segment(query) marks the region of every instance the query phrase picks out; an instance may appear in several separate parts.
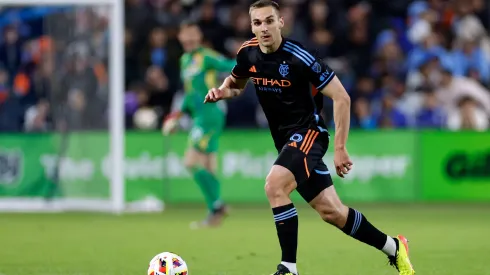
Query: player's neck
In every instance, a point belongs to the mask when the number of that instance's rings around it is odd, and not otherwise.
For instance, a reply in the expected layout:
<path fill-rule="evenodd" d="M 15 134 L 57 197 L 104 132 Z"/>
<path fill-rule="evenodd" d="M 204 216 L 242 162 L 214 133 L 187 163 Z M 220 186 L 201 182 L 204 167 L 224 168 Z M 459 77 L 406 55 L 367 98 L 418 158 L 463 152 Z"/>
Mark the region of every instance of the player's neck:
<path fill-rule="evenodd" d="M 283 39 L 281 35 L 278 40 L 274 42 L 271 46 L 267 47 L 263 46 L 259 44 L 259 46 L 262 52 L 267 54 L 272 53 L 278 50 L 282 43 L 282 41 Z"/>

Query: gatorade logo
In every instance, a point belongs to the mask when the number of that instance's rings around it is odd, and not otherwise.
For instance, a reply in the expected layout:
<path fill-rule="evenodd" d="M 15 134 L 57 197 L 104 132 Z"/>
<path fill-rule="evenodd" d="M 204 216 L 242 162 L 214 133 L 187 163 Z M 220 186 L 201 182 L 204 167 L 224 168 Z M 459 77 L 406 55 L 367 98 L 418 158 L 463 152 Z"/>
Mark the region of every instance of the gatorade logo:
<path fill-rule="evenodd" d="M 449 157 L 445 166 L 445 171 L 448 177 L 454 180 L 469 179 L 490 179 L 490 152 L 485 152 L 483 153 L 474 153 L 476 154 L 460 153 L 454 154 Z"/>

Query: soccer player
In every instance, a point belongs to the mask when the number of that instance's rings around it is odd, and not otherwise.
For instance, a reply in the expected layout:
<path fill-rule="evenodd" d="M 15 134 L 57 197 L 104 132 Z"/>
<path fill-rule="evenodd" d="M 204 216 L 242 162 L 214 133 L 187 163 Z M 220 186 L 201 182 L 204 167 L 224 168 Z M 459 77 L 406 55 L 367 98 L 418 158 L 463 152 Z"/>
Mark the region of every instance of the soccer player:
<path fill-rule="evenodd" d="M 210 88 L 216 85 L 217 72 L 230 71 L 236 63 L 231 59 L 227 59 L 210 49 L 202 46 L 202 34 L 198 25 L 193 22 L 184 22 L 180 28 L 178 38 L 185 51 L 180 60 L 181 76 L 184 86 L 185 96 L 180 111 L 170 114 L 165 120 L 162 131 L 164 135 L 174 132 L 183 113 L 191 114 L 193 125 L 189 137 L 189 146 L 185 153 L 185 166 L 192 173 L 193 177 L 200 187 L 205 198 L 209 214 L 202 222 L 192 222 L 191 227 L 202 227 L 217 226 L 221 224 L 223 218 L 227 213 L 227 208 L 221 199 L 220 190 L 220 183 L 215 174 L 217 165 L 216 154 L 218 147 L 219 137 L 225 125 L 225 113 L 216 105 L 208 105 L 202 104 L 202 99 Z"/>
<path fill-rule="evenodd" d="M 386 235 L 371 224 L 362 213 L 343 204 L 336 193 L 329 171 L 322 160 L 329 144 L 329 135 L 324 122 L 318 115 L 314 98 L 309 89 L 311 84 L 322 94 L 331 98 L 334 103 L 334 118 L 336 130 L 334 140 L 334 163 L 337 174 L 342 177 L 349 173 L 353 164 L 349 157 L 346 147 L 350 118 L 350 99 L 343 86 L 332 70 L 319 59 L 313 56 L 298 43 L 282 37 L 281 30 L 284 24 L 277 3 L 269 0 L 260 0 L 250 6 L 251 27 L 255 37 L 243 44 L 238 53 L 236 65 L 220 87 L 210 89 L 203 102 L 210 103 L 240 95 L 248 79 L 252 80 L 260 103 L 268 120 L 272 137 L 279 154 L 266 179 L 265 191 L 273 213 L 279 242 L 282 252 L 282 259 L 274 275 L 299 275 L 296 265 L 298 234 L 298 221 L 297 212 L 289 196 L 295 188 L 299 193 L 319 214 L 324 221 L 337 227 L 346 234 L 383 252 L 387 255 L 391 264 L 403 275 L 415 274 L 408 255 L 408 244 L 406 238 L 400 235 L 393 237 Z"/>

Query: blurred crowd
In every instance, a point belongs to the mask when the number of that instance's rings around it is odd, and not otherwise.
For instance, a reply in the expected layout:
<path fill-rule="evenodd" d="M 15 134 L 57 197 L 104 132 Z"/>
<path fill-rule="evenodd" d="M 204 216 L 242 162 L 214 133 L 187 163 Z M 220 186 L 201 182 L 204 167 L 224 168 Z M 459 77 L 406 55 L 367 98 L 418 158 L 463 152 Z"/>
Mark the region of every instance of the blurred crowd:
<path fill-rule="evenodd" d="M 487 130 L 489 126 L 490 112 L 490 4 L 483 0 L 434 0 L 422 1 L 400 0 L 284 0 L 279 2 L 285 23 L 284 36 L 297 40 L 312 52 L 326 61 L 337 73 L 352 98 L 352 127 L 368 130 L 382 128 L 423 128 Z M 109 10 L 101 8 L 26 8 L 3 8 L 0 12 L 0 27 L 2 35 L 0 42 L 0 131 L 46 131 L 60 129 L 86 130 L 107 128 L 109 80 L 107 76 L 109 52 Z M 133 128 L 133 115 L 142 108 L 152 108 L 160 119 L 179 107 L 183 95 L 182 86 L 179 76 L 179 58 L 183 51 L 176 37 L 180 23 L 187 18 L 197 19 L 204 34 L 205 44 L 230 58 L 234 58 L 237 50 L 244 41 L 252 37 L 248 11 L 249 0 L 125 0 L 125 92 L 126 128 Z M 247 85 L 248 91 L 240 97 L 226 102 L 227 127 L 268 127 L 251 85 Z M 332 101 L 325 97 L 324 119 L 333 127 Z"/>

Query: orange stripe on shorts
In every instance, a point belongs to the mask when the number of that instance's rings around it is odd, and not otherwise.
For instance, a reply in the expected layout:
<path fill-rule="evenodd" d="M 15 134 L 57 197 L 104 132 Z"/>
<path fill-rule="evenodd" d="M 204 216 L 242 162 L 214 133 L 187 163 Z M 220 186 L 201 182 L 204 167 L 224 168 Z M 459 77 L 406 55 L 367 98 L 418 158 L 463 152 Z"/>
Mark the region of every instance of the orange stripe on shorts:
<path fill-rule="evenodd" d="M 308 130 L 304 140 L 303 140 L 302 144 L 300 148 L 301 151 L 303 151 L 303 150 L 307 144 L 310 137 L 311 131 L 312 130 Z"/>

